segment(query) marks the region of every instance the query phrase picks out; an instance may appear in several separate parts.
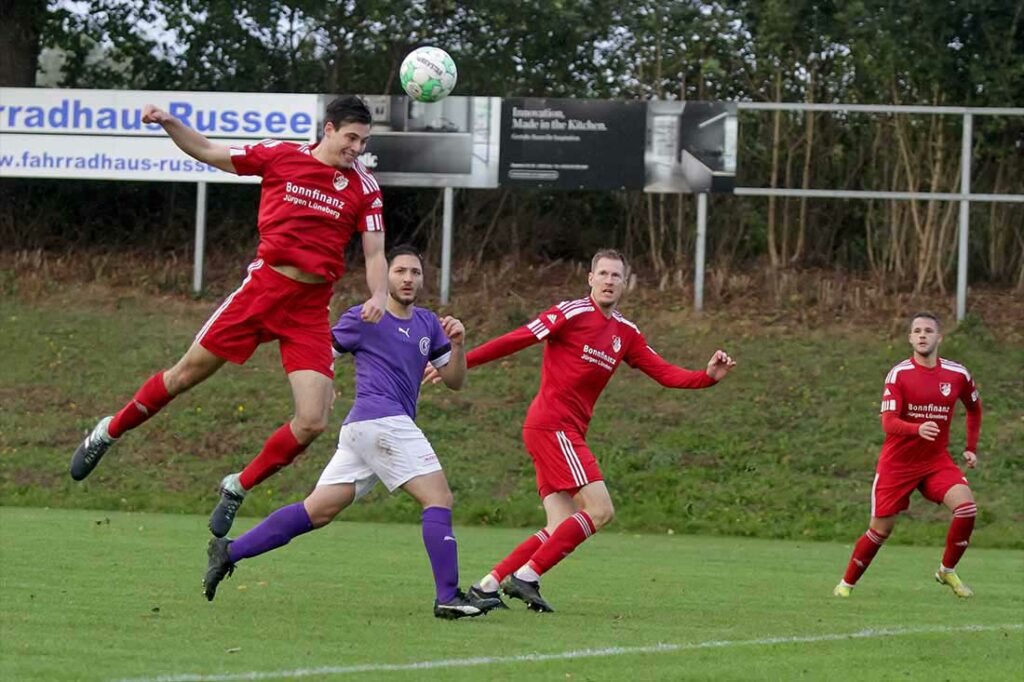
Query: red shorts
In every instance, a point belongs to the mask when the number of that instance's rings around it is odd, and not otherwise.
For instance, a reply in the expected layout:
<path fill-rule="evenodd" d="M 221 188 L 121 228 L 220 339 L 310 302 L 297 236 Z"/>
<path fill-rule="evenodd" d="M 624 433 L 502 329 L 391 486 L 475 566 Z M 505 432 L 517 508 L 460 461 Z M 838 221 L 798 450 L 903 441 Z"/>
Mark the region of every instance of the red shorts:
<path fill-rule="evenodd" d="M 242 364 L 249 359 L 259 345 L 277 339 L 279 343 L 282 361 L 286 373 L 302 370 L 313 370 L 333 379 L 333 359 L 328 308 L 332 292 L 332 284 L 298 282 L 276 271 L 259 259 L 249 265 L 248 274 L 240 287 L 227 297 L 199 331 L 195 338 L 200 345 L 219 357 L 237 364 Z"/>
<path fill-rule="evenodd" d="M 961 470 L 946 456 L 937 461 L 935 467 L 923 474 L 906 475 L 885 470 L 881 467 L 877 470 L 872 489 L 872 517 L 885 517 L 894 515 L 908 508 L 911 494 L 915 489 L 919 490 L 925 498 L 937 504 L 941 504 L 947 492 L 955 485 L 968 485 L 968 481 Z"/>
<path fill-rule="evenodd" d="M 531 428 L 523 428 L 524 444 L 534 462 L 536 472 L 538 492 L 542 499 L 555 492 L 567 492 L 574 495 L 580 488 L 589 483 L 604 480 L 595 458 L 581 435 L 573 431 L 555 431 Z"/>

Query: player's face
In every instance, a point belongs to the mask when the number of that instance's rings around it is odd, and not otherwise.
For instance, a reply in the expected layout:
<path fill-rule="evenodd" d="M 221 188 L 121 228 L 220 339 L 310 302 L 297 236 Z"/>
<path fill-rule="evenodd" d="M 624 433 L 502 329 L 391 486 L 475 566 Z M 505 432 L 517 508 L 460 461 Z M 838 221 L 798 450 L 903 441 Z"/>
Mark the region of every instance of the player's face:
<path fill-rule="evenodd" d="M 588 282 L 591 287 L 591 296 L 600 307 L 612 307 L 616 305 L 622 296 L 625 287 L 624 274 L 624 264 L 617 259 L 605 258 L 600 258 L 593 270 L 588 276 Z"/>
<path fill-rule="evenodd" d="M 423 274 L 421 262 L 417 257 L 410 255 L 400 255 L 393 258 L 389 270 L 389 296 L 403 305 L 411 305 L 416 299 L 423 285 Z"/>
<path fill-rule="evenodd" d="M 337 128 L 330 122 L 326 122 L 324 129 L 324 136 L 321 142 L 328 158 L 335 167 L 342 168 L 351 168 L 357 159 L 365 150 L 366 144 L 370 136 L 370 125 L 360 123 L 343 123 Z"/>
<path fill-rule="evenodd" d="M 939 331 L 938 326 L 935 321 L 929 318 L 920 317 L 913 320 L 911 326 L 911 330 L 908 339 L 912 347 L 917 354 L 923 357 L 930 357 L 936 350 L 943 337 Z"/>

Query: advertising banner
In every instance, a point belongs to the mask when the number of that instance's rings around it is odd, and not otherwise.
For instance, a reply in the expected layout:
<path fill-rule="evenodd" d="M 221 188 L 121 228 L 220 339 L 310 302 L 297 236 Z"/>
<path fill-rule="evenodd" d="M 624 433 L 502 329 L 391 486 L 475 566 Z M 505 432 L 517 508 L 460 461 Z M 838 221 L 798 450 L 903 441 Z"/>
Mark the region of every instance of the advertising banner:
<path fill-rule="evenodd" d="M 504 100 L 501 118 L 501 142 L 499 182 L 502 186 L 567 189 L 641 189 L 644 185 L 644 147 L 646 103 L 575 99 L 511 98 Z"/>
<path fill-rule="evenodd" d="M 204 135 L 223 144 L 244 144 L 268 138 L 305 142 L 316 139 L 318 99 L 316 95 L 20 88 L 0 88 L 0 177 L 46 177 L 154 181 L 260 182 L 258 177 L 239 177 L 196 161 L 179 150 L 159 125 L 141 123 L 142 109 L 148 103 L 164 109 Z"/>
<path fill-rule="evenodd" d="M 439 102 L 431 103 L 417 102 L 406 96 L 359 95 L 369 106 L 373 115 L 372 133 L 361 161 L 373 171 L 375 177 L 382 186 L 492 188 L 498 185 L 498 161 L 500 98 L 450 96 Z M 322 95 L 320 104 L 324 105 L 334 96 Z"/>
<path fill-rule="evenodd" d="M 736 105 L 732 103 L 689 101 L 650 101 L 647 105 L 647 134 L 644 157 L 645 175 L 644 189 L 648 192 L 669 193 L 708 192 L 732 192 L 735 185 L 737 129 L 738 124 Z"/>

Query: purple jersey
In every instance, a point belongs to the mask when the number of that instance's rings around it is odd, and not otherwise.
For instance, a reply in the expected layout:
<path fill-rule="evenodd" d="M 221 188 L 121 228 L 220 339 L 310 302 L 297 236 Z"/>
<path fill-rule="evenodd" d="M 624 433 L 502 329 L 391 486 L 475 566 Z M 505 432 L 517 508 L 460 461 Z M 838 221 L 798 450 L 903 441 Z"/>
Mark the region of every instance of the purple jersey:
<path fill-rule="evenodd" d="M 332 330 L 332 341 L 336 357 L 349 352 L 355 357 L 356 394 L 355 401 L 344 422 L 348 423 L 401 415 L 415 419 L 421 380 L 427 361 L 439 368 L 447 364 L 450 358 L 451 346 L 437 317 L 430 311 L 414 307 L 411 319 L 401 319 L 386 311 L 380 322 L 373 324 L 362 321 L 360 316 L 362 305 L 357 305 L 345 312 Z"/>

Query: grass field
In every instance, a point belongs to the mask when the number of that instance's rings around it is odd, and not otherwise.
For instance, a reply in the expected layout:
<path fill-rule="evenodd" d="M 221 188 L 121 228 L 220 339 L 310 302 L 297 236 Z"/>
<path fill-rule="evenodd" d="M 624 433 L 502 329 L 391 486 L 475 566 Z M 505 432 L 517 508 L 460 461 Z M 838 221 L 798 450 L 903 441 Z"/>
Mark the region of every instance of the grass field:
<path fill-rule="evenodd" d="M 622 307 L 666 358 L 690 366 L 702 366 L 715 347 L 726 347 L 740 363 L 732 377 L 707 391 L 669 391 L 627 367 L 618 372 L 597 407 L 589 438 L 617 504 L 617 530 L 851 541 L 864 530 L 874 465 L 882 439 L 878 416 L 882 379 L 890 366 L 907 355 L 904 332 L 885 319 L 870 325 L 839 321 L 806 328 L 791 321 L 726 311 L 699 316 L 664 301 L 670 295 L 630 295 Z M 46 279 L 48 290 L 32 293 L 12 279 L 0 297 L 0 405 L 0 503 L 7 505 L 205 513 L 213 507 L 215 485 L 225 473 L 238 470 L 257 453 L 265 437 L 290 416 L 292 400 L 273 345 L 264 346 L 245 367 L 227 366 L 213 379 L 174 401 L 164 412 L 119 443 L 88 481 L 75 485 L 66 475 L 70 453 L 99 417 L 118 408 L 151 373 L 176 361 L 217 301 L 94 285 L 63 288 Z M 520 424 L 538 383 L 539 347 L 505 360 L 472 372 L 466 389 L 456 394 L 435 386 L 424 390 L 419 421 L 443 460 L 466 524 L 529 527 L 540 521 L 532 468 L 520 442 Z M 965 363 L 975 373 L 985 406 L 979 469 L 969 474 L 980 508 L 974 547 L 1024 547 L 1024 336 L 1017 332 L 995 334 L 978 320 L 949 332 L 942 354 Z M 332 453 L 337 428 L 353 396 L 351 363 L 344 361 L 337 366 L 339 398 L 328 431 L 297 462 L 259 487 L 247 500 L 241 513 L 258 516 L 305 494 Z M 453 310 L 467 323 L 472 344 L 514 327 L 557 299 L 580 293 L 574 285 L 533 291 L 528 299 L 464 293 Z M 948 526 L 948 512 L 917 499 L 891 542 L 941 544 Z M 411 519 L 412 504 L 401 501 L 353 510 L 355 520 Z M 963 445 L 963 418 L 960 410 L 953 428 L 952 452 Z M 337 299 L 335 311 L 351 302 Z"/>
<path fill-rule="evenodd" d="M 1024 551 L 971 549 L 960 568 L 978 595 L 962 602 L 931 579 L 941 548 L 886 546 L 849 601 L 830 596 L 850 549 L 842 544 L 729 538 L 601 533 L 545 578 L 545 595 L 558 611 L 539 615 L 519 607 L 475 620 L 437 621 L 430 612 L 433 588 L 417 525 L 339 522 L 268 555 L 242 562 L 211 604 L 200 595 L 200 579 L 205 566 L 205 516 L 9 508 L 0 510 L 0 680 L 105 680 L 296 679 L 304 669 L 306 679 L 487 680 L 807 679 L 1018 680 L 1024 667 Z M 464 584 L 471 582 L 524 535 L 520 530 L 458 527 Z"/>

